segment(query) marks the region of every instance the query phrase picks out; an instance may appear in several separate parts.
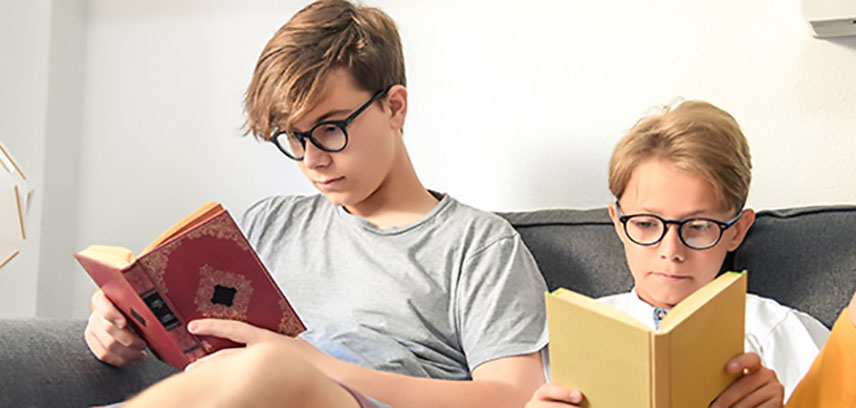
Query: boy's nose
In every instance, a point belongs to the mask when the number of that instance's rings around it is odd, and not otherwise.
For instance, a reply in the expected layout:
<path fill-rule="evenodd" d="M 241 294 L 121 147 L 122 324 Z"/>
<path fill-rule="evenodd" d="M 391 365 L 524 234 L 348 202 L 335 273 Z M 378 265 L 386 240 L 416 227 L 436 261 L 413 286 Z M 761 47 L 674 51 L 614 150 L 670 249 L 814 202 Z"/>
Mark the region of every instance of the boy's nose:
<path fill-rule="evenodd" d="M 659 246 L 660 257 L 670 261 L 674 260 L 675 261 L 682 262 L 685 258 L 685 252 L 687 249 L 681 240 L 679 234 L 678 225 L 666 225 L 666 232 Z"/>
<path fill-rule="evenodd" d="M 315 169 L 327 166 L 331 161 L 330 153 L 317 148 L 310 140 L 306 140 L 303 162 L 306 167 L 310 169 Z"/>

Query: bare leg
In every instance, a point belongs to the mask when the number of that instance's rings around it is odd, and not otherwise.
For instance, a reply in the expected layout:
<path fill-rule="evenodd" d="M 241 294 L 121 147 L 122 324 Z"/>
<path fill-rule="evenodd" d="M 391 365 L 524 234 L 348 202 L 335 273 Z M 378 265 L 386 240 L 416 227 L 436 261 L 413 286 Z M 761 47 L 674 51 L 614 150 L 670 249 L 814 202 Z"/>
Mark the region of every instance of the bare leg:
<path fill-rule="evenodd" d="M 130 401 L 126 407 L 233 407 L 238 406 L 269 407 L 347 407 L 358 408 L 359 404 L 352 395 L 338 384 L 328 378 L 298 355 L 274 344 L 258 344 L 248 348 L 223 351 L 221 355 L 202 362 L 184 373 L 177 374 L 154 385 Z"/>

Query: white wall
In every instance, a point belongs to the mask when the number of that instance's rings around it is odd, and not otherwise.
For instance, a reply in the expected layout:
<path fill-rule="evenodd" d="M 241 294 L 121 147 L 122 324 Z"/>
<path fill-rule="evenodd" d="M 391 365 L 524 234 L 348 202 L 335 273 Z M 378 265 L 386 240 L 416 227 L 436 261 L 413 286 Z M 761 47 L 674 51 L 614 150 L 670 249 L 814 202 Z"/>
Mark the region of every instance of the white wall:
<path fill-rule="evenodd" d="M 524 210 L 549 207 L 603 207 L 611 199 L 606 186 L 606 163 L 616 140 L 645 112 L 678 96 L 708 100 L 731 112 L 742 125 L 753 149 L 755 177 L 749 203 L 757 209 L 856 202 L 856 37 L 834 40 L 813 39 L 800 15 L 799 2 L 778 0 L 699 2 L 672 0 L 576 2 L 560 1 L 369 1 L 387 11 L 399 24 L 405 49 L 411 103 L 405 137 L 417 169 L 427 186 L 489 210 Z M 215 1 L 201 0 L 170 1 L 92 0 L 86 2 L 76 238 L 76 249 L 94 243 L 116 244 L 139 250 L 176 220 L 208 200 L 221 201 L 236 214 L 259 197 L 277 193 L 308 193 L 312 191 L 294 166 L 273 147 L 240 136 L 243 121 L 241 99 L 256 60 L 267 39 L 305 2 L 286 0 Z M 91 284 L 81 269 L 72 267 L 74 277 L 73 316 L 85 316 Z"/>
<path fill-rule="evenodd" d="M 23 172 L 31 189 L 35 189 L 26 230 L 27 237 L 20 254 L 0 271 L 0 285 L 3 289 L 3 294 L 0 298 L 0 317 L 12 317 L 33 316 L 36 311 L 36 295 L 37 291 L 42 199 L 39 188 L 44 183 L 44 174 L 48 63 L 51 8 L 51 0 L 35 0 L 26 2 L 0 1 L 0 102 L 0 138 Z"/>
<path fill-rule="evenodd" d="M 85 44 L 85 0 L 53 0 L 52 5 L 48 70 L 44 159 L 44 179 L 40 189 L 40 201 L 43 206 L 41 221 L 41 238 L 39 242 L 38 294 L 36 312 L 39 316 L 54 317 L 68 317 L 75 305 L 73 289 L 80 274 L 77 263 L 71 255 L 77 248 L 78 205 L 80 180 L 79 176 L 83 111 L 83 83 Z"/>

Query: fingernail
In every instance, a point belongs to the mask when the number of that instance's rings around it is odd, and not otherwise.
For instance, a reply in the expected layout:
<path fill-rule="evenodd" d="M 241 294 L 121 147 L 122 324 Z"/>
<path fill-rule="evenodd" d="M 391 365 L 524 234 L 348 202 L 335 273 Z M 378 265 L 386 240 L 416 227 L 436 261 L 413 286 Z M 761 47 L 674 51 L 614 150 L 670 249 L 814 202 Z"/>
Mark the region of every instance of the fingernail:
<path fill-rule="evenodd" d="M 191 332 L 195 332 L 198 328 L 198 323 L 195 321 L 191 321 L 188 325 L 188 330 Z"/>
<path fill-rule="evenodd" d="M 574 402 L 579 402 L 579 401 L 582 397 L 581 393 L 577 390 L 572 390 L 570 393 L 570 397 L 573 403 Z"/>
<path fill-rule="evenodd" d="M 739 367 L 739 364 L 735 362 L 732 362 L 728 364 L 728 367 L 730 371 L 734 372 L 738 371 Z"/>
<path fill-rule="evenodd" d="M 135 358 L 135 362 L 138 363 L 142 362 L 146 359 L 147 355 L 148 354 L 144 351 L 143 351 Z"/>
<path fill-rule="evenodd" d="M 116 318 L 118 319 L 113 320 L 113 324 L 118 328 L 122 328 L 124 323 L 124 320 L 120 318 Z"/>

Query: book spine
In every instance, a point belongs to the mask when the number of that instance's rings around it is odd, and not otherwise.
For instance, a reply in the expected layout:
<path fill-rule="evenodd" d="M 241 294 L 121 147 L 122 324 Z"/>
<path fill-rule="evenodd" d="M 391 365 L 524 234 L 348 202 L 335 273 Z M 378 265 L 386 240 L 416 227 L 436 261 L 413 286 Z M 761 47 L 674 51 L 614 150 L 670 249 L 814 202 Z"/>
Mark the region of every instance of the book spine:
<path fill-rule="evenodd" d="M 671 404 L 670 373 L 671 370 L 670 341 L 669 333 L 656 333 L 652 332 L 650 335 L 651 354 L 651 369 L 652 393 L 652 408 L 670 408 Z"/>
<path fill-rule="evenodd" d="M 140 263 L 136 263 L 124 272 L 124 276 L 158 321 L 171 337 L 181 352 L 187 360 L 184 365 L 188 364 L 206 355 L 206 353 L 197 339 L 186 330 L 186 326 L 173 311 L 173 308 L 167 298 L 159 292 L 152 279 Z M 130 316 L 138 320 L 140 316 Z"/>

